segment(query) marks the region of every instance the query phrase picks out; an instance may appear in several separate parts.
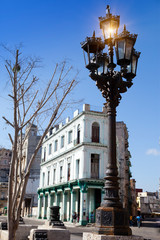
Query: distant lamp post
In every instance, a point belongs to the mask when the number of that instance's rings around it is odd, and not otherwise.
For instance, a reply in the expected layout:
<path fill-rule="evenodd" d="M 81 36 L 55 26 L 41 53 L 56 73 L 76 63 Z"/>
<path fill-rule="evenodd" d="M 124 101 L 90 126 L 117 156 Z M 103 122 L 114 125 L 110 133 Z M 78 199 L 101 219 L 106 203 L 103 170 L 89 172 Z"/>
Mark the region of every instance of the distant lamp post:
<path fill-rule="evenodd" d="M 104 42 L 99 38 L 95 37 L 95 31 L 90 39 L 88 36 L 85 41 L 80 44 L 84 52 L 86 68 L 88 68 L 90 72 L 90 76 L 96 83 L 106 101 L 105 105 L 107 109 L 108 125 L 108 160 L 105 179 L 105 195 L 100 207 L 96 211 L 96 228 L 98 233 L 109 235 L 131 235 L 131 230 L 129 227 L 128 211 L 123 208 L 119 198 L 119 193 L 118 172 L 116 158 L 116 107 L 118 106 L 121 99 L 121 94 L 125 92 L 133 85 L 132 80 L 136 75 L 137 64 L 140 53 L 135 51 L 134 46 L 137 36 L 136 34 L 130 34 L 126 29 L 125 24 L 123 31 L 118 36 L 118 31 L 120 16 L 113 16 L 110 12 L 110 7 L 107 5 L 107 12 L 105 17 L 100 17 L 99 19 L 104 38 Z M 108 54 L 103 52 L 106 44 L 108 47 Z M 116 64 L 114 62 L 114 49 L 116 53 L 117 65 Z M 120 71 L 116 71 L 113 69 L 118 65 L 120 66 Z"/>

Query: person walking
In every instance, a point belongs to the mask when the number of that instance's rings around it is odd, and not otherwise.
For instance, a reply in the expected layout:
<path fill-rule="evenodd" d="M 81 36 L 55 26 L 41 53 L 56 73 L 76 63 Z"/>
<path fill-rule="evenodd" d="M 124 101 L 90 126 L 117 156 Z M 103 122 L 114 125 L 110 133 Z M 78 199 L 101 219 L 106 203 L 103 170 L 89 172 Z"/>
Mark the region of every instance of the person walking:
<path fill-rule="evenodd" d="M 72 216 L 73 222 L 73 223 L 77 223 L 76 222 L 77 215 L 76 212 L 73 212 Z"/>
<path fill-rule="evenodd" d="M 133 218 L 131 214 L 130 217 L 129 222 L 130 226 L 133 226 Z"/>
<path fill-rule="evenodd" d="M 141 216 L 139 214 L 136 218 L 137 222 L 137 227 L 140 228 L 141 224 Z"/>

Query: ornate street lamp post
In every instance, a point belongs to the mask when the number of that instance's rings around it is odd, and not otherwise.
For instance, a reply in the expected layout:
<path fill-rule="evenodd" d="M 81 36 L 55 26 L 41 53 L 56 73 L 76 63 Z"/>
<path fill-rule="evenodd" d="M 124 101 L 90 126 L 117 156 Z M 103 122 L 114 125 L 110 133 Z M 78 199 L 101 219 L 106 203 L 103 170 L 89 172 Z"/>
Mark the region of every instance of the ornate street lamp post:
<path fill-rule="evenodd" d="M 105 179 L 105 195 L 100 207 L 96 211 L 96 229 L 99 234 L 114 235 L 131 235 L 131 231 L 129 227 L 129 222 L 127 210 L 123 209 L 122 204 L 119 198 L 119 191 L 118 174 L 116 158 L 116 107 L 118 106 L 121 99 L 121 93 L 128 91 L 126 90 L 132 86 L 132 80 L 136 75 L 137 63 L 140 53 L 135 51 L 134 46 L 137 36 L 136 34 L 130 34 L 126 29 L 125 24 L 122 33 L 118 34 L 118 31 L 120 16 L 113 16 L 110 12 L 110 8 L 107 4 L 107 12 L 105 17 L 99 17 L 100 27 L 103 31 L 104 41 L 99 38 L 95 37 L 95 31 L 92 37 L 87 37 L 85 41 L 81 43 L 81 46 L 84 51 L 84 57 L 86 53 L 88 61 L 87 62 L 85 57 L 85 63 L 90 72 L 90 76 L 96 83 L 106 101 L 105 105 L 107 109 L 108 125 L 108 160 Z M 116 53 L 117 64 L 120 66 L 120 71 L 115 71 L 116 64 L 114 62 L 114 49 Z M 108 46 L 108 54 L 103 52 L 106 45 Z"/>

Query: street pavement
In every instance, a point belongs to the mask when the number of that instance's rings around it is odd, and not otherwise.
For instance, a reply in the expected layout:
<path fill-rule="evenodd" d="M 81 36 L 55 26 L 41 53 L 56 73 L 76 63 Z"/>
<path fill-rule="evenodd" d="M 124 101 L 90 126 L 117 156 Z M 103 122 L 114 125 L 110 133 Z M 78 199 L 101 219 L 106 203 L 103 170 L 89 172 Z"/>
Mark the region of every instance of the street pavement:
<path fill-rule="evenodd" d="M 132 231 L 132 234 L 135 235 L 143 236 L 144 238 L 145 239 L 150 240 L 148 239 L 155 240 L 160 240 L 160 218 L 155 218 L 157 219 L 145 219 L 145 221 L 142 221 L 142 226 L 139 228 L 135 226 L 136 227 L 131 227 Z M 76 223 L 72 223 L 66 222 L 68 223 L 65 223 L 66 228 L 70 231 L 71 235 L 71 239 L 69 240 L 82 240 L 83 231 L 84 232 L 94 232 L 94 226 L 92 225 L 87 226 L 83 227 L 79 225 Z M 38 225 L 42 225 L 46 222 L 44 220 L 40 220 L 31 218 L 24 218 L 25 225 L 26 224 Z M 2 221 L 6 220 L 6 217 L 2 216 L 0 216 L 0 221 Z"/>
<path fill-rule="evenodd" d="M 150 240 L 148 239 L 155 240 L 160 240 L 160 218 L 158 219 L 146 219 L 146 220 L 142 222 L 142 226 L 139 228 L 135 226 L 136 227 L 131 227 L 132 231 L 132 235 L 144 236 L 144 239 Z M 85 232 L 94 232 L 94 227 L 77 227 L 79 226 L 73 227 L 69 226 L 69 224 L 67 224 L 67 227 L 71 233 L 71 240 L 82 240 L 82 233 Z"/>
<path fill-rule="evenodd" d="M 146 239 L 156 240 L 160 240 L 160 218 L 157 218 L 153 219 L 146 219 L 143 221 L 142 222 L 142 226 L 139 228 L 135 227 L 131 227 L 132 231 L 132 234 L 135 235 L 143 236 Z"/>

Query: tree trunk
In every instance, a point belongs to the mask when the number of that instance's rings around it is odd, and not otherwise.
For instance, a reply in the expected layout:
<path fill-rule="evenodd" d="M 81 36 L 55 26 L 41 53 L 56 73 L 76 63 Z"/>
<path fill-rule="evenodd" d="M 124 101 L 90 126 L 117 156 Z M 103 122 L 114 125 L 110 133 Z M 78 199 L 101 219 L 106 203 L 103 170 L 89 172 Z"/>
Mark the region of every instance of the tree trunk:
<path fill-rule="evenodd" d="M 8 240 L 16 240 L 15 236 L 17 228 L 13 221 L 14 220 L 10 220 L 8 223 Z"/>

